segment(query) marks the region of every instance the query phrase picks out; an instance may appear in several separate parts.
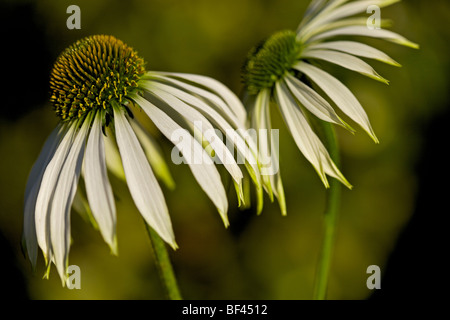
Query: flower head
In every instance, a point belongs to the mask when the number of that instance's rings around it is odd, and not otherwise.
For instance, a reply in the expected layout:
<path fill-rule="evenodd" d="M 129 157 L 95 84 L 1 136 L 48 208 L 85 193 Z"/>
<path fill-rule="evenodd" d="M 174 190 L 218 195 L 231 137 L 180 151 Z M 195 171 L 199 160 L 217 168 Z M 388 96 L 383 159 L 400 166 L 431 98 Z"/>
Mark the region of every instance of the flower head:
<path fill-rule="evenodd" d="M 242 184 L 243 174 L 230 149 L 217 135 L 216 131 L 232 133 L 238 155 L 243 158 L 251 177 L 259 185 L 258 165 L 245 137 L 236 129 L 243 129 L 247 113 L 238 98 L 220 82 L 200 75 L 145 71 L 144 62 L 134 50 L 113 36 L 96 35 L 79 40 L 60 55 L 54 65 L 50 78 L 51 100 L 54 110 L 60 121 L 47 140 L 31 171 L 27 184 L 25 197 L 23 242 L 32 264 L 36 264 L 38 246 L 42 250 L 48 267 L 54 262 L 64 284 L 70 246 L 70 211 L 77 193 L 80 174 L 84 179 L 87 198 L 94 219 L 105 241 L 116 253 L 116 211 L 113 193 L 108 176 L 107 169 L 125 178 L 135 204 L 146 222 L 173 248 L 177 247 L 165 199 L 157 178 L 173 187 L 173 181 L 155 142 L 134 115 L 146 115 L 165 137 L 173 142 L 187 161 L 196 180 L 217 208 L 226 226 L 228 203 L 225 189 L 218 171 L 212 159 L 212 153 L 220 159 L 235 184 L 239 199 L 243 201 Z"/>
<path fill-rule="evenodd" d="M 372 5 L 383 7 L 396 2 L 396 0 L 360 1 L 336 0 L 313 0 L 308 8 L 303 20 L 295 32 L 289 30 L 277 32 L 250 51 L 243 68 L 242 77 L 246 92 L 245 103 L 250 111 L 253 127 L 258 128 L 271 129 L 271 120 L 269 108 L 271 101 L 275 102 L 296 144 L 307 160 L 312 164 L 326 187 L 328 187 L 327 175 L 337 179 L 351 189 L 351 186 L 331 159 L 329 154 L 310 124 L 312 117 L 341 126 L 354 133 L 354 131 L 337 113 L 330 102 L 334 103 L 343 113 L 363 128 L 376 143 L 379 143 L 365 111 L 356 98 L 344 84 L 317 65 L 324 61 L 343 67 L 387 84 L 387 80 L 382 77 L 366 62 L 359 57 L 373 59 L 395 66 L 401 66 L 384 53 L 363 43 L 342 40 L 330 41 L 330 39 L 341 36 L 364 36 L 382 39 L 414 48 L 419 47 L 396 33 L 384 29 L 368 28 L 367 17 L 351 17 L 361 13 L 366 13 L 367 8 Z M 283 212 L 285 214 L 284 194 L 279 170 L 276 174 L 263 176 L 266 188 L 278 198 Z M 271 152 L 274 146 L 268 141 L 259 150 L 262 158 L 275 157 L 274 163 L 278 163 L 277 155 Z M 313 84 L 320 88 L 330 100 L 327 100 L 312 87 Z"/>

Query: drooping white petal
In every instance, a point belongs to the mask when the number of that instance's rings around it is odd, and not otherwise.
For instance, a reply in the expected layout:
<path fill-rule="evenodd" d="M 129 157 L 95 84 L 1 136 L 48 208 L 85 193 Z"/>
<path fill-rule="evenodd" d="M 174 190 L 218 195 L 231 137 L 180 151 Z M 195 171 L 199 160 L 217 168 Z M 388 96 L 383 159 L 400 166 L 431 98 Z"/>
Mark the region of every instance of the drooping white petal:
<path fill-rule="evenodd" d="M 344 176 L 333 161 L 330 156 L 324 145 L 320 142 L 319 147 L 319 148 L 322 158 L 324 170 L 326 174 L 337 179 L 338 180 L 348 188 L 351 190 L 353 187 Z"/>
<path fill-rule="evenodd" d="M 116 227 L 116 211 L 113 193 L 107 173 L 105 157 L 105 152 L 102 129 L 102 117 L 100 112 L 98 112 L 93 122 L 86 149 L 86 154 L 84 162 L 84 177 L 87 196 L 92 213 L 96 221 L 100 231 L 105 241 L 110 247 L 113 253 L 117 254 Z"/>
<path fill-rule="evenodd" d="M 312 18 L 316 15 L 325 4 L 328 0 L 312 0 L 308 6 L 306 10 L 303 18 L 300 24 L 299 25 L 297 30 L 300 30 L 306 23 L 310 22 Z"/>
<path fill-rule="evenodd" d="M 273 195 L 274 191 L 272 169 L 272 162 L 270 150 L 270 145 L 268 139 L 268 133 L 267 122 L 270 121 L 270 115 L 266 110 L 268 110 L 269 98 L 269 90 L 262 90 L 257 96 L 255 101 L 252 119 L 253 126 L 257 131 L 258 140 L 259 160 L 261 173 L 264 186 L 272 202 L 273 200 Z M 269 116 L 269 119 L 265 118 Z"/>
<path fill-rule="evenodd" d="M 160 88 L 188 104 L 203 114 L 211 121 L 216 124 L 219 129 L 227 135 L 227 145 L 236 146 L 238 159 L 245 159 L 249 165 L 247 168 L 258 188 L 260 187 L 260 183 L 259 172 L 256 159 L 257 149 L 251 136 L 248 135 L 243 125 L 236 121 L 234 123 L 235 127 L 232 127 L 217 111 L 204 101 L 194 96 L 176 88 L 165 85 L 145 82 L 142 82 L 142 86 L 152 92 L 156 88 Z"/>
<path fill-rule="evenodd" d="M 338 80 L 326 72 L 305 62 L 300 62 L 294 65 L 294 68 L 305 74 L 321 88 L 335 103 L 340 109 L 363 128 L 376 143 L 378 143 L 378 139 L 373 131 L 366 113 L 361 105 L 349 89 Z"/>
<path fill-rule="evenodd" d="M 77 123 L 73 123 L 68 127 L 51 160 L 48 164 L 43 175 L 36 202 L 35 209 L 35 218 L 36 234 L 39 246 L 43 253 L 47 264 L 50 261 L 52 256 L 52 248 L 50 242 L 50 216 L 51 204 L 59 176 L 65 161 L 69 153 L 75 131 L 77 127 Z"/>
<path fill-rule="evenodd" d="M 340 19 L 354 15 L 362 13 L 366 13 L 367 8 L 373 5 L 378 6 L 376 7 L 382 8 L 400 1 L 401 0 L 364 0 L 362 1 L 356 1 L 345 4 L 328 13 L 325 17 L 322 17 L 319 22 L 323 24 Z"/>
<path fill-rule="evenodd" d="M 348 69 L 362 74 L 371 78 L 387 84 L 389 84 L 389 82 L 378 74 L 371 66 L 362 60 L 356 57 L 349 54 L 344 53 L 330 50 L 316 49 L 312 49 L 310 50 L 305 50 L 302 54 L 302 58 L 310 58 L 319 59 L 330 62 Z"/>
<path fill-rule="evenodd" d="M 401 1 L 399 0 L 365 0 L 361 1 L 354 1 L 346 4 L 342 4 L 347 1 L 339 1 L 342 2 L 336 1 L 331 7 L 331 5 L 324 9 L 314 21 L 312 21 L 302 30 L 300 30 L 300 35 L 303 40 L 305 35 L 313 30 L 317 30 L 322 26 L 331 22 L 351 16 L 356 14 L 365 13 L 368 7 L 375 5 L 380 8 L 388 6 L 392 4 Z"/>
<path fill-rule="evenodd" d="M 280 105 L 285 121 L 290 129 L 292 128 L 291 132 L 300 150 L 313 165 L 327 188 L 329 187 L 325 174 L 332 176 L 351 189 L 352 187 L 342 174 L 334 163 L 325 147 L 309 125 L 301 111 L 296 104 L 292 96 L 283 82 L 277 84 L 276 89 L 278 98 L 278 101 L 284 103 L 284 106 Z M 286 119 L 290 116 L 291 118 L 286 122 Z M 286 114 L 282 111 L 285 110 Z"/>
<path fill-rule="evenodd" d="M 64 285 L 67 275 L 68 257 L 70 246 L 70 211 L 77 187 L 78 181 L 81 171 L 84 154 L 86 138 L 90 124 L 90 117 L 88 116 L 80 129 L 76 132 L 68 154 L 61 169 L 51 202 L 50 213 L 50 236 L 53 256 L 56 267 Z"/>
<path fill-rule="evenodd" d="M 130 121 L 130 123 L 147 156 L 149 162 L 157 177 L 170 189 L 175 189 L 175 183 L 170 172 L 163 155 L 162 152 L 154 139 L 142 128 L 141 124 L 136 121 Z"/>
<path fill-rule="evenodd" d="M 351 18 L 343 19 L 325 24 L 317 26 L 317 27 L 310 30 L 309 32 L 305 33 L 299 41 L 305 44 L 306 47 L 312 44 L 317 43 L 310 39 L 315 39 L 315 37 L 323 33 L 340 28 L 351 26 L 367 26 L 367 17 L 353 17 Z M 381 28 L 386 28 L 391 26 L 391 21 L 386 19 L 380 19 L 379 22 Z"/>
<path fill-rule="evenodd" d="M 402 45 L 418 49 L 419 45 L 410 41 L 404 37 L 398 34 L 388 30 L 382 29 L 370 29 L 365 26 L 347 26 L 345 27 L 339 28 L 325 32 L 313 37 L 308 41 L 312 41 L 310 42 L 321 40 L 337 36 L 351 35 L 358 36 L 364 36 L 383 39 L 389 41 Z"/>
<path fill-rule="evenodd" d="M 148 73 L 153 78 L 167 83 L 172 87 L 176 86 L 181 88 L 183 90 L 177 90 L 181 93 L 176 96 L 182 100 L 195 106 L 201 110 L 206 109 L 212 109 L 223 118 L 225 118 L 238 128 L 244 125 L 233 112 L 229 112 L 230 109 L 225 102 L 215 94 L 207 90 L 173 78 L 159 74 L 160 73 Z M 145 81 L 141 81 L 143 87 L 151 91 L 151 85 L 155 82 Z M 194 100 L 196 103 L 191 103 L 186 99 Z M 206 101 L 206 103 L 202 100 L 196 97 L 197 95 Z"/>
<path fill-rule="evenodd" d="M 297 41 L 304 44 L 304 48 L 307 48 L 311 46 L 322 42 L 320 41 L 314 41 L 318 36 L 324 33 L 337 29 L 345 27 L 354 26 L 367 26 L 367 19 L 364 17 L 353 17 L 351 18 L 345 19 L 332 22 L 327 24 L 321 25 L 308 31 L 307 33 L 304 32 L 301 38 L 298 38 Z M 390 20 L 384 19 L 380 19 L 380 26 L 387 27 L 391 26 L 389 23 Z"/>
<path fill-rule="evenodd" d="M 313 166 L 316 170 L 324 184 L 327 188 L 329 185 L 323 169 L 319 147 L 317 143 L 316 135 L 312 129 L 301 111 L 293 100 L 288 90 L 283 83 L 277 82 L 275 90 L 275 97 L 284 120 L 294 140 L 298 147 L 305 157 Z"/>
<path fill-rule="evenodd" d="M 216 133 L 213 126 L 211 124 L 203 115 L 195 109 L 189 106 L 171 94 L 176 89 L 171 87 L 160 84 L 159 86 L 154 86 L 152 91 L 176 111 L 195 126 L 210 144 L 216 155 L 232 177 L 235 182 L 241 187 L 243 175 L 233 156 L 220 137 Z"/>
<path fill-rule="evenodd" d="M 282 215 L 285 216 L 287 215 L 287 209 L 285 196 L 284 189 L 282 181 L 280 172 L 278 171 L 275 175 L 274 183 L 275 183 L 276 196 L 279 204 L 280 210 Z"/>
<path fill-rule="evenodd" d="M 285 79 L 287 85 L 290 90 L 303 106 L 320 119 L 328 122 L 340 125 L 344 127 L 353 132 L 354 130 L 345 123 L 336 113 L 329 103 L 323 98 L 315 91 L 290 74 L 289 73 Z"/>
<path fill-rule="evenodd" d="M 226 134 L 227 146 L 231 152 L 234 152 L 234 147 L 236 147 L 238 163 L 244 164 L 256 186 L 258 199 L 258 210 L 262 210 L 262 188 L 260 175 L 256 158 L 257 154 L 257 148 L 252 138 L 244 127 L 244 125 L 234 114 L 229 112 L 229 108 L 224 101 L 214 93 L 170 77 L 174 74 L 155 72 L 150 72 L 146 75 L 151 79 L 158 79 L 164 83 L 158 83 L 154 80 L 141 80 L 139 84 L 143 88 L 153 93 L 156 87 L 161 88 L 196 109 L 210 121 L 214 123 L 221 132 Z M 243 197 L 241 184 L 234 183 L 238 192 L 239 198 Z M 240 108 L 243 109 L 242 103 Z"/>
<path fill-rule="evenodd" d="M 172 76 L 187 80 L 201 85 L 216 93 L 220 97 L 225 101 L 226 105 L 231 112 L 239 119 L 240 123 L 245 123 L 246 119 L 246 112 L 241 102 L 237 96 L 229 89 L 225 85 L 218 81 L 212 78 L 204 76 L 194 74 L 174 73 L 161 72 L 158 74 L 162 74 L 168 76 Z"/>
<path fill-rule="evenodd" d="M 357 42 L 351 41 L 332 41 L 328 42 L 318 43 L 310 46 L 308 49 L 325 49 L 339 51 L 354 55 L 379 61 L 395 66 L 401 66 L 400 64 L 383 52 L 377 49 L 365 44 Z"/>
<path fill-rule="evenodd" d="M 24 217 L 22 238 L 22 242 L 25 246 L 25 248 L 33 268 L 34 269 L 36 265 L 38 244 L 37 243 L 35 219 L 35 207 L 38 194 L 44 172 L 48 164 L 53 157 L 61 137 L 65 134 L 66 130 L 64 125 L 58 125 L 52 132 L 45 142 L 37 160 L 34 164 L 29 175 L 26 187 L 24 202 Z"/>
<path fill-rule="evenodd" d="M 333 0 L 329 1 L 325 4 L 321 0 L 317 1 L 313 1 L 310 5 L 307 10 L 308 15 L 305 20 L 300 23 L 297 29 L 297 39 L 303 38 L 304 34 L 315 28 L 315 26 L 325 19 L 327 15 L 331 12 L 337 7 L 348 1 L 349 0 Z"/>
<path fill-rule="evenodd" d="M 177 248 L 173 233 L 172 226 L 167 206 L 161 189 L 154 175 L 138 140 L 126 118 L 123 110 L 118 110 L 114 107 L 114 118 L 115 122 L 116 138 L 120 153 L 127 182 L 129 189 L 136 206 L 145 220 L 161 237 L 165 241 L 170 244 L 173 248 Z"/>
<path fill-rule="evenodd" d="M 261 122 L 262 122 L 264 118 L 264 126 L 267 130 L 267 135 L 265 138 L 263 133 L 260 135 L 260 139 L 265 140 L 271 139 L 269 144 L 269 142 L 265 142 L 270 149 L 270 170 L 269 174 L 271 189 L 278 201 L 282 215 L 287 215 L 284 191 L 281 179 L 279 160 L 279 141 L 278 136 L 274 137 L 272 130 L 271 117 L 270 113 L 269 92 L 268 90 L 264 90 L 266 95 L 263 99 L 260 112 Z"/>
<path fill-rule="evenodd" d="M 36 183 L 40 183 L 40 179 L 41 179 L 47 164 L 51 159 L 58 145 L 61 138 L 66 133 L 67 127 L 63 124 L 58 124 L 57 126 L 51 133 L 47 138 L 41 150 L 37 159 L 34 163 L 30 171 L 27 182 L 25 190 L 25 194 L 24 198 L 27 199 L 31 190 Z"/>
<path fill-rule="evenodd" d="M 161 110 L 145 99 L 135 94 L 132 98 L 144 111 L 163 134 L 178 147 L 182 149 L 183 156 L 188 159 L 187 163 L 200 186 L 212 201 L 218 210 L 224 222 L 225 226 L 229 224 L 227 216 L 228 204 L 226 193 L 219 174 L 216 168 L 206 152 L 202 147 L 199 142 L 188 133 L 182 134 L 184 129 L 180 126 Z M 178 132 L 180 135 L 174 134 Z M 181 136 L 181 141 L 178 140 Z"/>

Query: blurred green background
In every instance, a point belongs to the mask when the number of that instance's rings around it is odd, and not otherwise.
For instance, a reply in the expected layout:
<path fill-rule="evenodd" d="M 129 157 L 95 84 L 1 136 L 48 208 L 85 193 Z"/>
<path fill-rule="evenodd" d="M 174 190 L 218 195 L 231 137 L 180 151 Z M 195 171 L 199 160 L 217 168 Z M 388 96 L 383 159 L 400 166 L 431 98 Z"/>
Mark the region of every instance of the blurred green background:
<path fill-rule="evenodd" d="M 29 171 L 47 137 L 57 122 L 48 99 L 48 77 L 52 63 L 61 51 L 79 38 L 94 34 L 111 34 L 133 47 L 147 62 L 147 69 L 201 74 L 211 76 L 223 82 L 237 94 L 241 93 L 240 68 L 249 49 L 276 30 L 296 28 L 309 1 L 289 0 L 264 0 L 190 1 L 186 0 L 116 1 L 9 1 L 1 0 L 2 75 L 3 79 L 0 121 L 0 194 L 1 272 L 9 298 L 54 299 L 159 299 L 164 297 L 154 266 L 151 248 L 143 223 L 124 184 L 113 179 L 114 189 L 117 193 L 119 257 L 112 256 L 98 233 L 74 212 L 72 216 L 72 244 L 69 263 L 81 267 L 81 290 L 64 289 L 53 266 L 49 280 L 43 280 L 44 262 L 40 254 L 37 273 L 33 274 L 29 264 L 20 251 L 24 190 Z M 418 200 L 422 190 L 418 167 L 424 156 L 427 128 L 448 109 L 449 65 L 448 51 L 450 30 L 446 25 L 450 19 L 449 1 L 404 1 L 382 10 L 382 17 L 394 20 L 393 30 L 420 44 L 420 51 L 381 41 L 366 41 L 387 53 L 404 66 L 400 69 L 373 62 L 376 71 L 391 81 L 388 86 L 338 68 L 332 69 L 355 94 L 365 108 L 381 143 L 376 146 L 360 128 L 354 136 L 337 128 L 342 154 L 342 170 L 355 189 L 343 191 L 338 234 L 329 287 L 329 299 L 367 299 L 374 293 L 366 287 L 368 265 L 380 265 L 383 276 L 396 268 L 388 262 L 394 260 L 399 239 L 414 214 L 418 214 Z M 275 111 L 274 126 L 280 128 L 281 171 L 286 193 L 288 216 L 281 217 L 277 204 L 265 197 L 265 209 L 260 217 L 252 209 L 244 211 L 237 210 L 234 190 L 229 191 L 231 228 L 225 229 L 213 205 L 200 189 L 186 166 L 169 165 L 177 183 L 175 192 L 164 189 L 180 249 L 171 255 L 183 296 L 188 299 L 311 299 L 315 270 L 321 241 L 325 190 L 314 170 L 298 150 Z M 81 30 L 68 30 L 66 7 L 76 3 L 81 9 Z M 172 145 L 164 139 L 161 144 L 169 160 Z M 412 248 L 419 253 L 424 248 Z M 427 265 L 436 262 L 431 257 Z M 397 279 L 391 278 L 393 288 Z"/>

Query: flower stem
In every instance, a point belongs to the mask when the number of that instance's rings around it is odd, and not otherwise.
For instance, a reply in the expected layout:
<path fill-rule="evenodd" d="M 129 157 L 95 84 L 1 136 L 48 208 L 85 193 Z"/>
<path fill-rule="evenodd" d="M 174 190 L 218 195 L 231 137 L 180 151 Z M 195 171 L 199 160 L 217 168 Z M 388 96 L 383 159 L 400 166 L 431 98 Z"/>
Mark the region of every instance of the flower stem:
<path fill-rule="evenodd" d="M 327 195 L 326 206 L 324 216 L 324 234 L 322 246 L 317 269 L 316 280 L 314 291 L 314 300 L 325 300 L 327 295 L 327 290 L 329 279 L 330 270 L 336 234 L 338 215 L 340 202 L 341 188 L 341 184 L 338 180 L 331 178 L 329 191 L 327 189 Z M 329 123 L 324 121 L 319 121 L 321 126 L 322 131 L 326 146 L 334 163 L 339 166 L 340 159 L 338 143 L 333 126 Z"/>
<path fill-rule="evenodd" d="M 172 266 L 166 245 L 157 233 L 145 222 L 146 227 L 152 246 L 156 260 L 156 264 L 161 281 L 165 289 L 168 299 L 173 300 L 181 300 L 182 298 L 178 287 L 177 282 Z"/>

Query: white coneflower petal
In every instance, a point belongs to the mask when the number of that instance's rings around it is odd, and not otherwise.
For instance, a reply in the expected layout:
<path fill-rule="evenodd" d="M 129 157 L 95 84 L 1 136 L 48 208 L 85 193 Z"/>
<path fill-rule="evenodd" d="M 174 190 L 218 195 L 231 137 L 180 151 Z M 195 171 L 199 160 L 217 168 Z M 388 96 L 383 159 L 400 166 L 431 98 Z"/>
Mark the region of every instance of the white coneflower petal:
<path fill-rule="evenodd" d="M 327 175 L 334 177 L 350 189 L 352 189 L 352 186 L 346 179 L 334 163 L 324 145 L 309 125 L 301 110 L 296 104 L 293 98 L 290 94 L 285 84 L 282 82 L 277 85 L 276 89 L 284 94 L 287 106 L 284 106 L 284 110 L 291 111 L 292 118 L 297 120 L 291 121 L 296 128 L 307 127 L 302 130 L 295 130 L 300 134 L 293 136 L 299 148 L 305 156 L 313 165 L 316 169 L 324 184 L 328 189 L 329 185 L 326 176 Z M 311 157 L 310 153 L 311 149 L 315 152 L 314 157 Z M 306 139 L 301 135 L 307 135 L 309 139 Z M 303 150 L 309 152 L 307 156 Z M 283 111 L 283 107 L 281 107 L 282 113 Z M 316 163 L 312 161 L 319 161 Z"/>
<path fill-rule="evenodd" d="M 311 58 L 318 59 L 330 62 L 361 74 L 384 83 L 389 84 L 388 80 L 385 79 L 381 76 L 368 64 L 364 61 L 358 58 L 351 55 L 345 53 L 328 50 L 314 49 L 309 50 L 305 50 L 305 52 L 302 52 L 302 57 L 307 58 Z"/>
<path fill-rule="evenodd" d="M 335 8 L 350 0 L 333 0 L 329 1 L 325 0 L 312 0 L 305 13 L 304 19 L 300 23 L 296 31 L 298 39 L 303 39 L 305 34 L 315 29 L 314 26 L 319 23 L 325 17 Z"/>
<path fill-rule="evenodd" d="M 326 32 L 340 28 L 351 26 L 363 26 L 367 27 L 367 17 L 353 17 L 348 19 L 339 20 L 329 23 L 321 25 L 316 28 L 311 29 L 308 33 L 305 34 L 300 38 L 298 40 L 303 42 L 309 45 L 309 44 L 314 45 L 312 44 L 318 43 L 313 41 L 315 37 Z M 387 27 L 391 25 L 391 21 L 386 19 L 380 19 L 379 24 L 380 22 L 380 27 Z"/>
<path fill-rule="evenodd" d="M 357 1 L 346 4 L 343 4 L 349 0 L 339 1 L 330 1 L 328 6 L 321 11 L 316 17 L 307 23 L 303 24 L 301 28 L 298 29 L 298 38 L 305 40 L 313 33 L 317 30 L 320 30 L 324 25 L 331 24 L 335 21 L 341 19 L 354 15 L 366 12 L 367 8 L 372 5 L 375 5 L 380 8 L 385 7 L 400 1 L 401 0 L 371 0 Z M 362 18 L 362 21 L 367 22 L 367 18 Z"/>
<path fill-rule="evenodd" d="M 240 102 L 237 97 L 222 84 L 214 79 L 202 76 L 187 74 L 160 72 L 149 72 L 147 75 L 175 85 L 194 94 L 195 95 L 191 95 L 174 87 L 171 87 L 170 93 L 199 111 L 206 116 L 211 121 L 215 123 L 221 131 L 226 133 L 228 138 L 230 138 L 237 150 L 237 154 L 238 158 L 246 160 L 245 165 L 249 174 L 256 185 L 257 191 L 258 207 L 257 211 L 262 210 L 262 192 L 261 181 L 256 157 L 258 152 L 256 144 L 246 131 L 245 124 L 245 109 L 239 106 Z M 218 95 L 213 94 L 207 90 L 173 79 L 174 75 L 176 77 L 194 82 L 197 81 L 202 85 L 213 91 L 215 90 Z M 154 87 L 155 83 L 150 83 L 142 81 L 144 87 L 146 87 L 150 90 Z M 214 106 L 219 107 L 217 110 L 205 101 L 210 101 Z M 230 105 L 235 109 L 236 114 L 230 112 Z M 200 100 L 196 95 L 206 100 L 204 101 Z M 230 124 L 226 119 L 231 120 Z M 240 113 L 242 116 L 237 117 Z"/>
<path fill-rule="evenodd" d="M 281 176 L 279 168 L 279 150 L 278 139 L 275 139 L 271 136 L 272 132 L 272 128 L 270 110 L 270 93 L 268 89 L 260 91 L 256 99 L 255 112 L 255 116 L 253 119 L 255 122 L 254 127 L 258 128 L 259 136 L 259 149 L 262 154 L 261 159 L 264 165 L 265 161 L 270 161 L 270 166 L 268 174 L 264 175 L 265 171 L 262 167 L 261 172 L 263 179 L 269 179 L 269 183 L 264 183 L 273 202 L 273 194 L 278 200 L 282 215 L 286 215 L 286 206 L 283 185 L 282 186 Z M 265 132 L 260 130 L 266 130 Z"/>
<path fill-rule="evenodd" d="M 388 30 L 382 29 L 370 29 L 365 26 L 348 26 L 324 32 L 308 40 L 312 42 L 320 40 L 324 40 L 331 37 L 347 35 L 358 36 L 364 36 L 383 39 L 395 43 L 417 49 L 419 45 L 410 41 L 404 37 L 394 32 Z"/>
<path fill-rule="evenodd" d="M 204 135 L 204 138 L 209 142 L 217 157 L 228 171 L 237 184 L 241 185 L 243 175 L 233 156 L 220 137 L 215 134 L 214 128 L 208 120 L 198 111 L 194 108 L 189 107 L 189 106 L 175 96 L 178 89 L 160 84 L 154 84 L 153 89 L 153 93 L 158 96 L 183 117 L 198 129 L 202 135 L 208 132 L 209 134 Z M 201 127 L 197 127 L 197 125 L 201 125 Z"/>
<path fill-rule="evenodd" d="M 174 88 L 178 87 L 183 90 L 177 90 L 181 93 L 177 97 L 186 102 L 191 104 L 195 108 L 199 108 L 201 112 L 204 109 L 214 109 L 216 113 L 230 121 L 232 125 L 239 128 L 243 125 L 242 120 L 239 120 L 235 113 L 229 112 L 229 106 L 218 96 L 204 89 L 176 79 L 177 78 L 169 77 L 170 73 L 165 73 L 164 77 L 161 73 L 151 72 L 146 75 L 148 75 L 157 80 L 159 80 L 170 85 Z M 195 103 L 190 103 L 185 99 L 195 100 Z M 200 97 L 201 98 L 197 98 L 196 95 Z M 210 102 L 208 104 L 204 101 Z M 199 99 L 202 98 L 206 101 Z"/>
<path fill-rule="evenodd" d="M 35 213 L 36 234 L 39 246 L 44 254 L 44 258 L 48 264 L 51 259 L 50 230 L 49 221 L 50 217 L 51 203 L 59 176 L 70 149 L 73 140 L 73 136 L 76 130 L 78 124 L 73 122 L 65 131 L 64 136 L 61 141 L 51 160 L 48 164 L 43 175 L 38 195 L 36 200 Z"/>
<path fill-rule="evenodd" d="M 68 265 L 68 256 L 70 245 L 70 212 L 72 204 L 77 188 L 78 180 L 81 173 L 86 139 L 90 124 L 86 119 L 81 127 L 76 133 L 67 156 L 61 169 L 51 202 L 49 222 L 50 228 L 50 234 L 52 253 L 56 267 L 64 285 L 66 277 L 66 269 Z"/>
<path fill-rule="evenodd" d="M 299 62 L 294 65 L 294 68 L 305 74 L 323 90 L 335 103 L 338 107 L 354 121 L 360 125 L 372 138 L 377 144 L 378 140 L 371 126 L 366 113 L 361 105 L 349 89 L 333 76 L 326 72 L 305 62 Z"/>
<path fill-rule="evenodd" d="M 36 234 L 35 216 L 34 218 L 36 202 L 43 175 L 48 164 L 52 158 L 57 148 L 63 132 L 65 132 L 64 125 L 58 125 L 52 132 L 46 141 L 39 155 L 30 172 L 27 183 L 24 200 L 24 219 L 22 240 L 33 268 L 34 269 L 36 265 L 38 244 Z"/>
<path fill-rule="evenodd" d="M 305 117 L 299 108 L 288 90 L 283 83 L 276 83 L 275 90 L 275 98 L 280 108 L 282 116 L 293 137 L 295 142 L 305 157 L 313 166 L 316 170 L 324 184 L 327 188 L 329 185 L 323 169 L 320 151 L 316 141 L 319 139 L 314 139 L 316 135 L 309 125 Z"/>
<path fill-rule="evenodd" d="M 210 144 L 210 145 L 215 152 L 215 154 L 230 174 L 236 183 L 241 187 L 243 175 L 233 156 L 221 138 L 216 135 L 214 128 L 211 124 L 200 112 L 195 109 L 190 107 L 171 93 L 176 92 L 178 89 L 160 84 L 154 84 L 153 93 L 158 96 L 182 116 L 194 125 L 197 129 L 201 130 L 201 134 L 207 134 L 203 136 Z M 201 127 L 196 127 L 199 123 Z M 160 90 L 156 88 L 162 88 Z"/>
<path fill-rule="evenodd" d="M 325 49 L 339 51 L 354 55 L 362 57 L 376 60 L 395 66 L 400 67 L 401 65 L 393 59 L 383 52 L 377 49 L 365 44 L 357 42 L 351 41 L 332 41 L 328 42 L 320 43 L 309 46 L 309 49 Z"/>
<path fill-rule="evenodd" d="M 173 190 L 175 187 L 175 183 L 162 153 L 157 143 L 144 129 L 139 122 L 135 121 L 129 121 L 134 131 L 144 150 L 148 160 L 157 178 L 161 180 L 169 189 Z"/>
<path fill-rule="evenodd" d="M 298 27 L 298 30 L 300 30 L 315 17 L 315 13 L 319 11 L 319 9 L 323 7 L 327 0 L 312 0 L 305 11 L 303 18 L 301 22 Z"/>
<path fill-rule="evenodd" d="M 116 210 L 114 200 L 113 192 L 108 178 L 105 157 L 105 152 L 102 128 L 102 117 L 101 112 L 98 112 L 93 122 L 91 131 L 88 139 L 84 164 L 84 177 L 86 188 L 86 193 L 92 213 L 96 221 L 100 231 L 105 241 L 110 247 L 113 253 L 117 254 L 116 227 Z"/>
<path fill-rule="evenodd" d="M 353 132 L 354 130 L 339 117 L 329 103 L 323 98 L 315 91 L 296 78 L 291 75 L 287 75 L 285 79 L 286 83 L 290 90 L 301 104 L 313 114 L 320 119 L 325 121 L 339 125 Z"/>
<path fill-rule="evenodd" d="M 273 181 L 271 157 L 270 146 L 269 148 L 267 121 L 265 117 L 266 113 L 265 112 L 269 104 L 270 94 L 268 90 L 262 90 L 256 97 L 253 111 L 254 115 L 252 118 L 252 127 L 257 128 L 258 139 L 259 143 L 258 145 L 259 157 L 262 179 L 264 183 L 264 186 L 272 202 L 273 200 Z"/>
<path fill-rule="evenodd" d="M 39 154 L 38 159 L 34 163 L 30 171 L 26 185 L 24 197 L 25 201 L 29 198 L 35 185 L 39 185 L 46 167 L 46 166 L 51 159 L 59 143 L 61 138 L 64 134 L 65 130 L 65 124 L 58 124 L 57 126 L 51 133 L 47 138 Z"/>
<path fill-rule="evenodd" d="M 160 131 L 165 136 L 177 146 L 181 148 L 180 152 L 182 152 L 184 157 L 190 160 L 188 164 L 195 178 L 203 190 L 208 196 L 214 204 L 219 212 L 226 226 L 229 224 L 227 215 L 228 203 L 225 190 L 222 183 L 218 171 L 206 152 L 202 147 L 199 142 L 188 133 L 179 141 L 174 137 L 173 132 L 180 130 L 185 130 L 161 110 L 145 99 L 139 96 L 135 96 L 131 98 L 140 106 L 153 122 Z"/>
<path fill-rule="evenodd" d="M 313 21 L 322 19 L 334 9 L 344 4 L 351 0 L 317 0 L 319 1 L 314 0 L 311 4 L 309 9 L 310 13 L 314 15 L 314 19 L 309 20 Z M 320 6 L 316 4 L 312 3 L 315 2 L 320 2 Z M 304 23 L 303 26 L 304 26 L 308 24 Z"/>
<path fill-rule="evenodd" d="M 348 181 L 333 161 L 330 156 L 326 148 L 325 147 L 318 138 L 318 137 L 313 138 L 316 139 L 322 159 L 323 169 L 324 167 L 324 172 L 328 175 L 337 179 L 338 180 L 347 187 L 347 188 L 352 189 L 353 187 Z"/>
<path fill-rule="evenodd" d="M 174 248 L 177 248 L 167 207 L 162 191 L 152 171 L 140 144 L 126 118 L 123 110 L 118 110 L 114 107 L 114 114 L 116 134 L 116 139 L 119 149 L 128 186 L 133 199 L 138 209 L 147 223 L 168 243 Z"/>
<path fill-rule="evenodd" d="M 361 1 L 357 1 L 345 4 L 336 9 L 332 11 L 328 11 L 328 13 L 317 20 L 317 24 L 310 27 L 316 27 L 321 24 L 329 23 L 329 22 L 348 17 L 354 15 L 366 12 L 367 8 L 373 5 L 378 6 L 376 7 L 382 8 L 400 1 L 401 0 L 365 0 Z"/>
<path fill-rule="evenodd" d="M 208 118 L 208 120 L 216 124 L 219 130 L 227 134 L 227 138 L 230 138 L 237 150 L 238 158 L 245 159 L 250 166 L 252 173 L 256 179 L 254 179 L 255 183 L 259 186 L 259 173 L 257 167 L 257 162 L 255 156 L 257 148 L 252 139 L 245 134 L 245 127 L 234 118 L 233 122 L 236 127 L 234 129 L 221 114 L 210 105 L 195 96 L 173 87 L 164 86 L 164 88 L 174 96 L 188 104 L 199 111 Z M 223 104 L 223 101 L 216 96 L 202 89 L 171 79 L 168 81 L 201 96 L 217 104 Z M 154 83 L 145 83 L 143 86 L 150 90 L 158 85 Z"/>
<path fill-rule="evenodd" d="M 204 76 L 194 74 L 172 73 L 160 73 L 163 74 L 173 76 L 190 81 L 194 83 L 199 84 L 207 88 L 215 93 L 227 103 L 224 106 L 228 109 L 224 110 L 227 114 L 229 110 L 239 119 L 240 123 L 245 123 L 247 114 L 244 108 L 242 108 L 242 104 L 237 96 L 232 92 L 222 83 L 212 78 Z"/>

